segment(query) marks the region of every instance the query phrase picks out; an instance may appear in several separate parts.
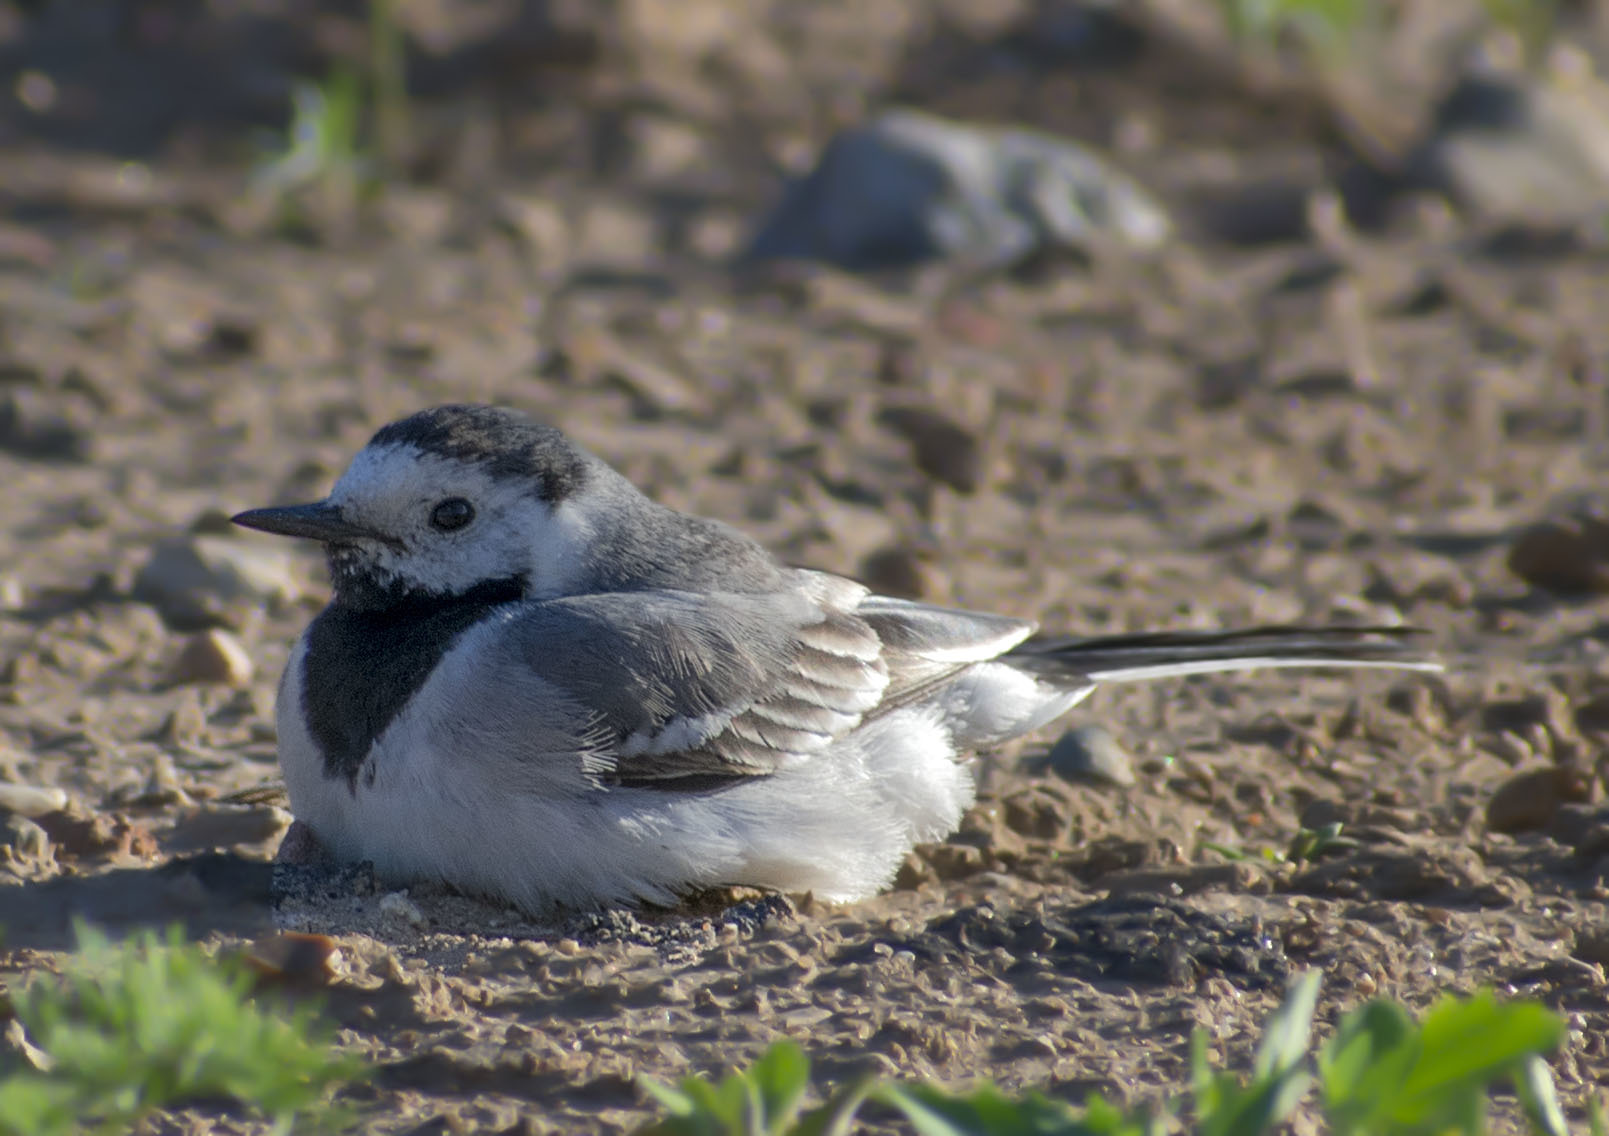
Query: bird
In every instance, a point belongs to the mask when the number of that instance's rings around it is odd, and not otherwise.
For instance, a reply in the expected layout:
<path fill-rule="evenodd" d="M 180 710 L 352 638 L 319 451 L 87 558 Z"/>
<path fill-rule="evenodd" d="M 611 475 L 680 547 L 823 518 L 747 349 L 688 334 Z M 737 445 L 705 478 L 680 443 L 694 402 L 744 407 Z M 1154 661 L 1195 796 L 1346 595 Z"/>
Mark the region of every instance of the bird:
<path fill-rule="evenodd" d="M 380 427 L 319 502 L 250 509 L 231 518 L 246 528 L 323 544 L 332 597 L 296 640 L 281 680 L 276 710 L 279 762 L 299 836 L 338 862 L 370 861 L 379 880 L 404 886 L 428 882 L 532 912 L 676 905 L 695 892 L 745 886 L 843 904 L 887 888 L 911 848 L 953 834 L 974 798 L 973 753 L 1052 723 L 1100 685 L 1271 666 L 1440 669 L 1405 627 L 1269 626 L 1231 631 L 1169 630 L 1081 638 L 1040 634 L 1036 621 L 880 595 L 850 577 L 785 564 L 734 526 L 664 507 L 559 430 L 508 407 L 458 404 L 428 408 Z"/>

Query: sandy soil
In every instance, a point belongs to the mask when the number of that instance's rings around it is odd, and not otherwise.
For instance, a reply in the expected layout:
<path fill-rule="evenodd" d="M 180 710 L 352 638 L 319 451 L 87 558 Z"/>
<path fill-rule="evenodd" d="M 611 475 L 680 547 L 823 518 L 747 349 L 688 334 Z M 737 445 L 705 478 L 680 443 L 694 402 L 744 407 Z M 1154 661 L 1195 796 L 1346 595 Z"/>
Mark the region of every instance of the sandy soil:
<path fill-rule="evenodd" d="M 956 65 L 957 33 L 824 4 L 701 69 L 611 41 L 530 81 L 475 94 L 521 108 L 497 178 L 466 176 L 483 159 L 455 152 L 429 188 L 395 189 L 342 240 L 265 230 L 241 209 L 241 179 L 206 131 L 170 130 L 138 167 L 8 124 L 0 206 L 0 799 L 16 812 L 0 832 L 0 981 L 50 963 L 78 914 L 121 928 L 182 918 L 197 936 L 229 944 L 292 928 L 335 936 L 344 965 L 324 996 L 345 1041 L 380 1065 L 356 1096 L 375 1132 L 627 1130 L 647 1114 L 633 1077 L 723 1070 L 783 1035 L 801 1040 L 828 1084 L 867 1068 L 958 1083 L 983 1075 L 1077 1101 L 1090 1089 L 1139 1100 L 1181 1085 L 1191 1030 L 1204 1027 L 1226 1059 L 1243 1057 L 1292 972 L 1322 968 L 1324 1021 L 1376 992 L 1424 1006 L 1441 991 L 1491 986 L 1558 1007 L 1575 1030 L 1556 1072 L 1572 1109 L 1609 1076 L 1609 816 L 1597 778 L 1609 724 L 1609 569 L 1591 564 L 1590 540 L 1525 536 L 1535 523 L 1599 504 L 1609 477 L 1609 261 L 1569 245 L 1496 243 L 1457 221 L 1405 206 L 1392 225 L 1241 248 L 1193 235 L 1151 262 L 1050 263 L 1015 277 L 857 279 L 820 268 L 729 272 L 721 261 L 775 192 L 775 174 L 864 99 L 892 92 L 948 112 L 1056 118 L 1047 89 L 1083 92 L 1091 142 L 1151 131 L 1132 163 L 1178 207 L 1211 175 L 1230 187 L 1269 168 L 1321 169 L 1326 137 L 1305 117 L 1147 84 L 1140 65 L 1087 75 L 1036 59 L 1015 70 Z M 886 897 L 838 909 L 805 898 L 707 897 L 690 913 L 620 914 L 547 927 L 461 896 L 376 889 L 361 874 L 313 891 L 267 865 L 288 820 L 274 794 L 273 688 L 291 642 L 326 595 L 317 559 L 219 527 L 230 510 L 319 495 L 377 425 L 429 403 L 472 398 L 519 404 L 570 431 L 667 503 L 741 524 L 786 558 L 943 601 L 1037 617 L 1057 632 L 1363 618 L 1426 626 L 1450 665 L 1444 679 L 1279 674 L 1102 691 L 1059 727 L 978 760 L 983 796 L 959 835 L 913 856 Z M 1131 757 L 1134 785 L 1067 782 L 1043 761 L 1061 728 L 1100 722 Z M 1339 820 L 1355 842 L 1304 865 L 1278 859 L 1298 828 Z M 941 411 L 962 439 L 935 448 L 892 427 L 891 408 Z M 173 1131 L 250 1131 L 244 1119 L 195 1111 L 165 1120 Z M 1579 577 L 1587 595 L 1539 590 L 1509 568 L 1517 544 L 1531 576 Z M 445 97 L 420 103 L 423 129 L 467 111 Z M 211 627 L 244 646 L 250 674 L 210 637 Z"/>

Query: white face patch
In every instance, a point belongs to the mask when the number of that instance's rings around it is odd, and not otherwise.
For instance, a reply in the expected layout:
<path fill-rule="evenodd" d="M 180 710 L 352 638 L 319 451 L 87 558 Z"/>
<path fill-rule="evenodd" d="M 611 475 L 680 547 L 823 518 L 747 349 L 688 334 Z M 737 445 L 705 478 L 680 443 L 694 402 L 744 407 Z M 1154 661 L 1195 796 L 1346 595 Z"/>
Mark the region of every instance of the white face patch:
<path fill-rule="evenodd" d="M 570 517 L 574 507 L 562 504 L 556 509 L 537 495 L 537 485 L 526 479 L 494 478 L 483 466 L 426 453 L 408 445 L 382 445 L 360 451 L 327 498 L 347 520 L 382 535 L 386 540 L 362 541 L 352 553 L 381 584 L 394 583 L 439 593 L 462 593 L 484 582 L 517 577 L 527 579 L 534 594 L 560 594 L 580 567 L 581 536 Z M 460 497 L 472 506 L 475 517 L 461 529 L 442 531 L 431 522 L 437 505 Z"/>

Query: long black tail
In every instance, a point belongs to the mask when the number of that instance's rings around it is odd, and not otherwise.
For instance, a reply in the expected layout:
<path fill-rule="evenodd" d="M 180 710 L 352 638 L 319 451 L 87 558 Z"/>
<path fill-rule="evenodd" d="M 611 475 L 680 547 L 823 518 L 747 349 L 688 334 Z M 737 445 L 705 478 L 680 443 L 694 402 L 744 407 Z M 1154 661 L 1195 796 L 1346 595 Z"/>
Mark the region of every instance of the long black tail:
<path fill-rule="evenodd" d="M 1386 668 L 1440 672 L 1442 665 L 1415 645 L 1426 633 L 1413 627 L 1338 627 L 1268 626 L 1234 631 L 1162 631 L 1083 638 L 1032 638 L 1007 653 L 1003 660 L 1059 683 L 1140 681 L 1184 675 L 1283 667 L 1332 668 Z"/>

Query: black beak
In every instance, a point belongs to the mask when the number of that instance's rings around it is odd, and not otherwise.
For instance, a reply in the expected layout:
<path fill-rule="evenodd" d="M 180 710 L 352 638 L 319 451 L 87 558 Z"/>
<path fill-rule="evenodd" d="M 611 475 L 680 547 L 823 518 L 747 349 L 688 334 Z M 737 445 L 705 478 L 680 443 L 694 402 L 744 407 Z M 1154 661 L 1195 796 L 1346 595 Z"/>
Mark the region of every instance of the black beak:
<path fill-rule="evenodd" d="M 251 509 L 232 516 L 232 522 L 241 526 L 277 535 L 311 539 L 326 543 L 348 543 L 361 539 L 384 540 L 380 535 L 344 519 L 340 508 L 324 501 L 300 505 Z"/>

